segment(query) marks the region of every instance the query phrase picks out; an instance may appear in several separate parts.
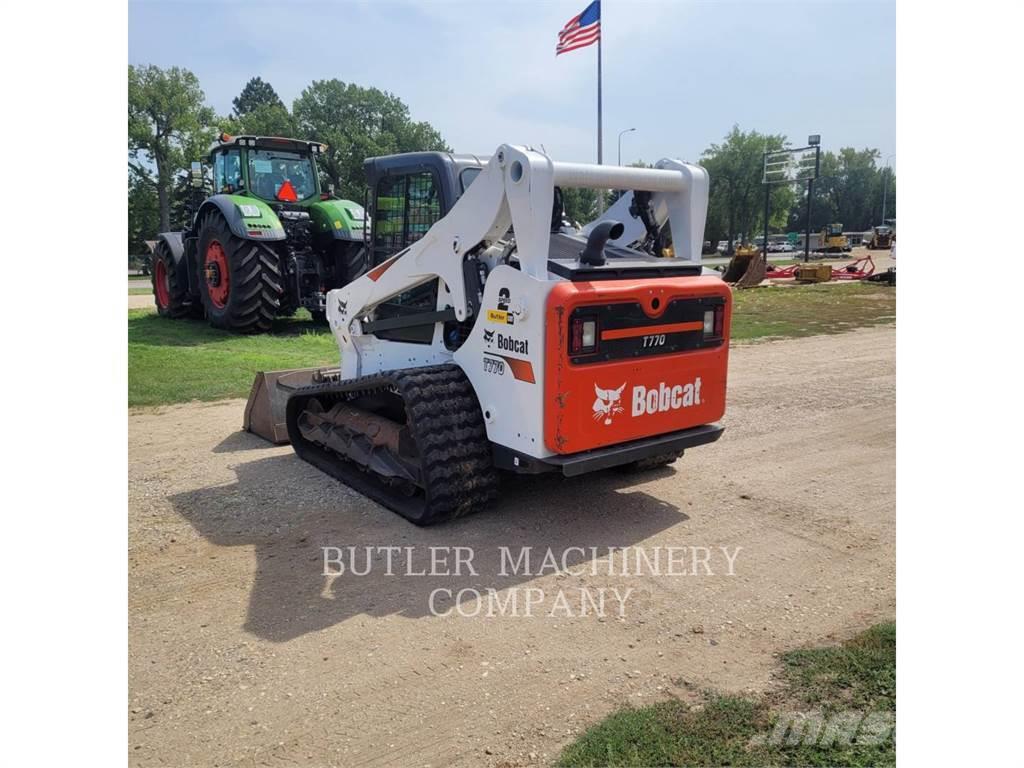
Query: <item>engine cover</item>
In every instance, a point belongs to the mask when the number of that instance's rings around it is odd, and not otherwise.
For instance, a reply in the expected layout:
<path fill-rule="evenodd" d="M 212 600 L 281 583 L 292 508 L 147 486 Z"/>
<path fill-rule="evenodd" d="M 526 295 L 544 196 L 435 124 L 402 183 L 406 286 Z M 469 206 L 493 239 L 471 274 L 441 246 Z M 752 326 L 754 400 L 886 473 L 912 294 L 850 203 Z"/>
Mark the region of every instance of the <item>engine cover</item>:
<path fill-rule="evenodd" d="M 731 311 L 731 288 L 716 277 L 683 277 L 642 280 L 561 283 L 554 287 L 548 296 L 546 314 L 544 435 L 546 447 L 557 454 L 570 454 L 712 423 L 724 415 Z M 592 344 L 581 346 L 593 333 Z M 592 324 L 583 336 L 584 324 Z"/>

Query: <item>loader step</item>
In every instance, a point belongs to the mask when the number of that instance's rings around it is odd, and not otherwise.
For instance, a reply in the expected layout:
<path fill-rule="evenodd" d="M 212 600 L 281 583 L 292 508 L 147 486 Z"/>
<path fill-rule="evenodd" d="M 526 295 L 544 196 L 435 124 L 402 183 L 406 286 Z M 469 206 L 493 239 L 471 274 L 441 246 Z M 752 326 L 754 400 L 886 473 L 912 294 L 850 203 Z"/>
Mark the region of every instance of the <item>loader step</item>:
<path fill-rule="evenodd" d="M 419 525 L 428 525 L 479 511 L 497 496 L 497 479 L 480 407 L 471 385 L 460 368 L 452 364 L 394 371 L 345 381 L 334 380 L 292 390 L 285 409 L 288 434 L 297 455 L 357 491 Z"/>

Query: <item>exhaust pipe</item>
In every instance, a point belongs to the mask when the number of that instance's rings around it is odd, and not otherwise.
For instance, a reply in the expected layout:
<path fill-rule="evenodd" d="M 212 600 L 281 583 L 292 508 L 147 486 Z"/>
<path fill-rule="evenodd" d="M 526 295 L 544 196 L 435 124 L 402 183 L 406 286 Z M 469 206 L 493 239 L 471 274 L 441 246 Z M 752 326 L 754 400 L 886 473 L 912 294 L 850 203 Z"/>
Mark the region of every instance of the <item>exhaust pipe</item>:
<path fill-rule="evenodd" d="M 586 246 L 579 256 L 581 263 L 598 266 L 605 264 L 606 260 L 604 249 L 609 239 L 616 240 L 624 234 L 624 226 L 621 222 L 609 220 L 597 224 L 589 234 Z"/>

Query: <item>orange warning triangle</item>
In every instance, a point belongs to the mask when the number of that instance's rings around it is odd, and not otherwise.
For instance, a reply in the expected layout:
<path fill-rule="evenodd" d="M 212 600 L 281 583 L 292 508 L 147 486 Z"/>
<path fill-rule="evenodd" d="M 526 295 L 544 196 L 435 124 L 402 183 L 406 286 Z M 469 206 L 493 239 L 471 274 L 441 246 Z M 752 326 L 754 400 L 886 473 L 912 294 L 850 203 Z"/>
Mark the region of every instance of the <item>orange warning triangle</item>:
<path fill-rule="evenodd" d="M 285 180 L 278 191 L 276 197 L 282 201 L 297 201 L 297 194 L 290 180 Z"/>

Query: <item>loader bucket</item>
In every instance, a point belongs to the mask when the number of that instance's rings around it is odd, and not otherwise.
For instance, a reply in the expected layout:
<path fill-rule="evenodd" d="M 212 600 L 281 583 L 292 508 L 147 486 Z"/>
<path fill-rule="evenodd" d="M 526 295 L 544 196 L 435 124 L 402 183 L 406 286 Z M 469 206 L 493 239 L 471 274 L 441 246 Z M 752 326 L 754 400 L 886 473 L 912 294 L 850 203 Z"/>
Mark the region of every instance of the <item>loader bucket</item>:
<path fill-rule="evenodd" d="M 738 288 L 744 288 L 756 286 L 765 279 L 766 269 L 766 264 L 760 252 L 744 253 L 738 251 L 731 259 L 723 276 L 725 282 L 734 284 Z"/>
<path fill-rule="evenodd" d="M 310 385 L 324 368 L 307 368 L 264 372 L 258 372 L 254 380 L 249 397 L 244 410 L 243 429 L 259 436 L 275 444 L 287 444 L 289 440 L 286 425 L 285 411 L 290 389 Z"/>

